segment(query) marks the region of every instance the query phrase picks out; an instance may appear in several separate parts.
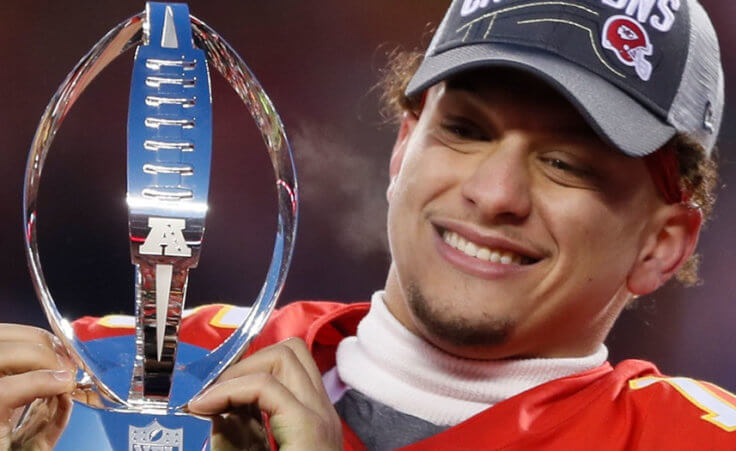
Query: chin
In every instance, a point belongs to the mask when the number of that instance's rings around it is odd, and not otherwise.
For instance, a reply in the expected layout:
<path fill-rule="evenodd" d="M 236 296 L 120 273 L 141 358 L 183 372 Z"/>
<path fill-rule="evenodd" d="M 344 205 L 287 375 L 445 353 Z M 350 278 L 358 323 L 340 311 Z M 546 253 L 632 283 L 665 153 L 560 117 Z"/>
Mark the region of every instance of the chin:
<path fill-rule="evenodd" d="M 506 343 L 514 327 L 514 321 L 505 317 L 489 317 L 485 315 L 463 316 L 461 312 L 436 307 L 436 304 L 428 300 L 416 285 L 409 285 L 407 292 L 407 300 L 408 306 L 418 326 L 431 342 L 441 348 L 455 350 L 467 348 L 468 352 L 474 354 L 473 350 L 493 348 L 500 346 Z M 461 303 L 451 301 L 445 305 L 461 305 Z"/>

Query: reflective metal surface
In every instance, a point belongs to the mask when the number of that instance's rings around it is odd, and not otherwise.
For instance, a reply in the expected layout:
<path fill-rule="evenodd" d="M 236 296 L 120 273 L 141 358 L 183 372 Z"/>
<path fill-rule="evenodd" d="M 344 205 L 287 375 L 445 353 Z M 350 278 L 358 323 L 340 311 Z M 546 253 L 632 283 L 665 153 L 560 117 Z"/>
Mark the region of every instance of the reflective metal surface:
<path fill-rule="evenodd" d="M 179 328 L 185 303 L 189 269 L 198 265 L 205 227 L 205 211 L 200 205 L 207 205 L 212 149 L 212 103 L 208 69 L 204 52 L 193 46 L 188 7 L 184 4 L 169 4 L 148 2 L 146 6 L 143 44 L 136 49 L 130 95 L 128 122 L 128 205 L 131 260 L 136 267 L 135 301 L 136 305 L 136 357 L 128 400 L 142 408 L 164 407 L 168 404 L 177 352 Z M 162 61 L 192 61 L 194 66 L 152 65 L 146 63 L 152 59 Z M 148 205 L 135 201 L 141 198 L 151 199 Z M 190 99 L 188 103 L 172 102 L 181 98 Z M 196 119 L 196 126 L 185 128 L 181 124 L 194 124 Z M 158 98 L 159 102 L 151 103 L 149 98 Z"/>
<path fill-rule="evenodd" d="M 209 63 L 226 79 L 246 105 L 260 129 L 274 168 L 279 207 L 274 249 L 266 280 L 246 319 L 227 341 L 211 352 L 190 362 L 173 362 L 175 369 L 167 410 L 180 408 L 210 384 L 232 362 L 240 357 L 248 344 L 263 327 L 283 286 L 293 250 L 296 229 L 298 192 L 291 151 L 280 120 L 268 97 L 243 61 L 221 37 L 203 22 L 192 16 L 191 25 L 195 46 L 203 50 Z M 40 121 L 29 154 L 25 177 L 23 205 L 26 252 L 34 286 L 52 328 L 72 354 L 76 362 L 89 376 L 111 404 L 135 410 L 146 409 L 129 397 L 134 364 L 141 343 L 133 344 L 125 340 L 113 340 L 104 349 L 91 342 L 84 342 L 75 335 L 70 323 L 75 318 L 65 318 L 59 311 L 44 279 L 39 253 L 36 227 L 38 190 L 45 160 L 56 133 L 70 109 L 90 82 L 117 56 L 142 42 L 144 35 L 142 28 L 146 13 L 141 13 L 119 24 L 100 40 L 69 74 L 53 96 Z M 182 273 L 196 262 L 194 249 L 201 245 L 201 231 L 189 234 L 192 224 L 187 223 L 182 232 L 186 246 L 194 252 L 191 257 L 139 255 L 155 273 L 140 271 L 135 282 L 143 286 L 156 277 L 156 264 L 171 264 L 170 271 L 161 268 L 158 277 L 172 279 L 169 299 L 170 319 L 180 314 L 176 300 L 186 292 L 186 279 Z M 161 196 L 164 191 L 175 197 L 183 192 L 160 187 L 142 188 L 140 196 L 128 197 L 127 204 L 131 211 L 145 211 L 147 215 L 169 219 L 199 217 L 203 219 L 207 211 L 206 199 L 201 200 L 194 189 L 187 205 L 161 208 Z M 150 79 L 147 84 L 188 90 L 189 71 L 196 71 L 197 61 L 148 58 L 143 65 L 154 71 L 170 68 L 180 69 L 184 75 L 182 83 Z M 143 101 L 145 105 L 159 107 L 196 108 L 198 100 L 191 96 L 171 97 L 148 94 Z M 194 175 L 158 169 L 166 166 L 173 167 L 169 162 L 145 161 L 139 173 L 149 177 L 174 176 L 183 179 L 195 177 L 198 169 L 193 165 Z M 131 230 L 146 230 L 136 238 L 148 236 L 148 222 L 131 215 Z M 173 126 L 155 121 L 164 117 L 147 116 L 143 120 L 144 125 L 153 129 Z M 160 349 L 162 356 L 173 351 L 165 336 Z M 195 128 L 200 126 L 199 118 L 194 118 Z M 172 151 L 158 146 L 157 152 Z M 164 257 L 178 260 L 166 263 Z M 186 252 L 183 245 L 175 252 Z M 149 307 L 143 307 L 145 317 Z M 167 44 L 172 45 L 170 33 Z M 149 301 L 155 304 L 155 296 Z"/>

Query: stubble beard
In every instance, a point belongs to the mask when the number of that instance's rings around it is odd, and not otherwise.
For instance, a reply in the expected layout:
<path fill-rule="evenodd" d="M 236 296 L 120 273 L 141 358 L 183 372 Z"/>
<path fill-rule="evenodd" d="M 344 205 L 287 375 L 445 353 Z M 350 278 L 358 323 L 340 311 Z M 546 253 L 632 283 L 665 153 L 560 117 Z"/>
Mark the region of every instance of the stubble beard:
<path fill-rule="evenodd" d="M 470 347 L 485 347 L 501 345 L 506 342 L 514 325 L 509 318 L 482 318 L 472 319 L 456 313 L 444 311 L 433 306 L 424 295 L 416 284 L 408 284 L 407 294 L 407 302 L 410 309 L 416 317 L 432 336 L 436 337 L 452 345 Z M 462 305 L 461 301 L 444 305 Z"/>

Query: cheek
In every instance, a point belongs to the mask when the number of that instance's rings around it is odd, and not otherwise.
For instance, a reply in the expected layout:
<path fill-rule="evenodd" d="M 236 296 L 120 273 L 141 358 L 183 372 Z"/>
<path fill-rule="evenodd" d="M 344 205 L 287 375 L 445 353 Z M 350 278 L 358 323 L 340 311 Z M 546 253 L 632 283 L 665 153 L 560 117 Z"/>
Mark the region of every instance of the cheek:
<path fill-rule="evenodd" d="M 555 212 L 549 211 L 547 227 L 557 247 L 557 253 L 552 268 L 538 288 L 539 299 L 546 299 L 537 317 L 558 323 L 559 332 L 568 331 L 575 333 L 576 328 L 581 329 L 597 323 L 596 319 L 606 315 L 616 294 L 625 283 L 637 255 L 636 228 L 598 203 L 569 199 L 565 203 L 559 205 Z"/>
<path fill-rule="evenodd" d="M 452 152 L 435 145 L 419 141 L 408 150 L 396 180 L 392 201 L 397 208 L 402 208 L 406 205 L 418 205 L 421 209 L 428 203 L 440 197 L 457 185 L 457 181 L 462 170 Z"/>
<path fill-rule="evenodd" d="M 430 143 L 419 140 L 408 148 L 393 187 L 388 210 L 388 229 L 389 243 L 393 258 L 400 266 L 404 264 L 416 266 L 416 263 L 411 263 L 414 258 L 420 258 L 417 253 L 426 252 L 426 246 L 419 241 L 427 240 L 432 231 L 426 219 L 429 213 L 434 212 L 450 213 L 457 210 L 458 198 L 454 197 L 454 193 L 459 193 L 459 178 L 462 170 L 458 169 L 459 162 L 453 153 Z"/>
<path fill-rule="evenodd" d="M 636 207 L 630 206 L 626 208 L 612 207 L 599 199 L 594 192 L 582 192 L 566 196 L 564 203 L 556 205 L 554 211 L 548 211 L 547 220 L 551 233 L 559 249 L 559 262 L 569 273 L 585 279 L 585 283 L 596 282 L 617 286 L 624 280 L 635 260 L 638 252 L 639 238 L 642 224 L 634 220 L 637 216 L 631 213 L 636 211 Z"/>
<path fill-rule="evenodd" d="M 422 183 L 428 176 L 428 172 L 423 166 L 421 159 L 412 151 L 408 150 L 393 185 L 388 210 L 388 232 L 391 251 L 394 256 L 402 254 L 396 251 L 395 246 L 404 244 L 412 235 L 422 204 L 427 196 L 426 190 L 432 187 L 433 183 Z"/>

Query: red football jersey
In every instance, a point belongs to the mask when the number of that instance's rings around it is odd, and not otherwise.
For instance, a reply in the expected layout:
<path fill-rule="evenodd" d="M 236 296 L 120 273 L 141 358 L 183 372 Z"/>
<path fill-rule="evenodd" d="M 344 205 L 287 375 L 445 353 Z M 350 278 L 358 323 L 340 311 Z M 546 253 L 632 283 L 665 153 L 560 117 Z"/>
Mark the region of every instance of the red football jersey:
<path fill-rule="evenodd" d="M 669 450 L 736 449 L 736 396 L 712 384 L 687 378 L 663 376 L 652 363 L 628 359 L 614 367 L 607 363 L 595 369 L 546 383 L 504 401 L 445 431 L 404 448 L 408 450 L 451 449 L 491 449 L 596 450 L 665 449 Z M 275 312 L 262 332 L 251 345 L 248 355 L 264 347 L 295 336 L 305 340 L 322 372 L 334 367 L 337 346 L 342 339 L 355 334 L 357 325 L 369 308 L 369 303 L 345 304 L 330 302 L 296 302 Z M 199 308 L 185 316 L 181 329 L 181 341 L 212 350 L 237 327 L 248 310 L 218 304 Z M 77 334 L 83 340 L 130 334 L 134 333 L 132 317 L 110 316 L 99 319 L 85 317 L 73 323 Z M 365 449 L 360 440 L 343 424 L 345 450 Z"/>

